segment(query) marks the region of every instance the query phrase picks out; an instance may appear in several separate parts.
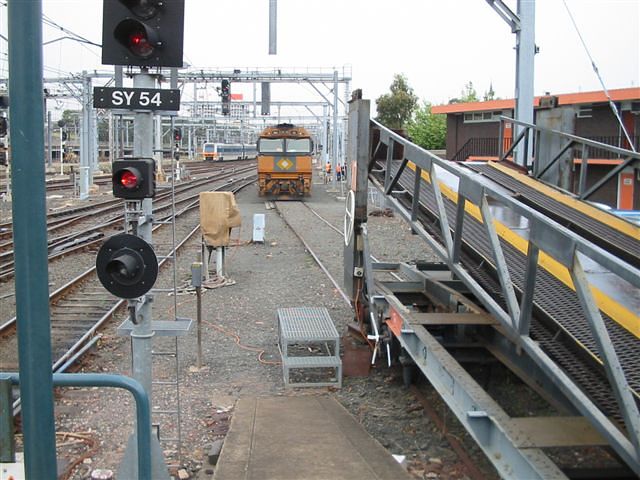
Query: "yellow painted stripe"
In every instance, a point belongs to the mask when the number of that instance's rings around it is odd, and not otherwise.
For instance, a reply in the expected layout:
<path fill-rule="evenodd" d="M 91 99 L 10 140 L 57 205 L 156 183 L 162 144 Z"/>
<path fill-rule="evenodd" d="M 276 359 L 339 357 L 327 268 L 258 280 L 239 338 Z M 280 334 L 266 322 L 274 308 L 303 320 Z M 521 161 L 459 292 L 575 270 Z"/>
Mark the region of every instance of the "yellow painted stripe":
<path fill-rule="evenodd" d="M 583 201 L 570 196 L 552 188 L 506 166 L 495 162 L 488 162 L 490 166 L 508 175 L 553 199 L 599 221 L 604 224 L 633 238 L 640 239 L 640 227 L 634 225 L 610 213 L 597 208 Z"/>
<path fill-rule="evenodd" d="M 640 316 L 624 307 L 593 285 L 589 285 L 598 307 L 615 321 L 634 335 L 640 339 Z M 541 250 L 539 254 L 538 264 L 571 289 L 575 291 L 571 276 L 567 268 Z M 518 235 L 508 227 L 497 220 L 494 220 L 494 225 L 499 236 L 519 250 L 523 255 L 527 256 L 528 246 L 528 241 Z M 465 211 L 483 224 L 480 208 L 467 200 L 465 207 Z M 458 194 L 446 184 L 440 181 L 440 188 L 443 194 L 453 202 L 457 204 Z M 431 183 L 429 173 L 423 171 L 422 178 Z M 415 164 L 409 161 L 408 166 L 415 171 Z"/>

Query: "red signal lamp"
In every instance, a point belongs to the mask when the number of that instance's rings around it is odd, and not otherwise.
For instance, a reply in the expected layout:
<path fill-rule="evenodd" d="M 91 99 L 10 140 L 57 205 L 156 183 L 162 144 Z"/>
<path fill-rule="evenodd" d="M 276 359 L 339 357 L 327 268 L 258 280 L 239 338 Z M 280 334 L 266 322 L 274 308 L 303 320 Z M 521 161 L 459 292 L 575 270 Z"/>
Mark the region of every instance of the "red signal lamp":
<path fill-rule="evenodd" d="M 149 67 L 181 67 L 183 63 L 184 13 L 185 0 L 103 0 L 102 60 L 103 64 Z"/>
<path fill-rule="evenodd" d="M 131 200 L 147 198 L 152 198 L 155 194 L 155 163 L 153 159 L 145 158 L 139 158 L 137 159 L 117 160 L 113 162 L 112 171 L 112 177 L 113 193 L 115 197 L 127 199 Z"/>
<path fill-rule="evenodd" d="M 114 32 L 115 37 L 131 54 L 138 58 L 145 59 L 152 57 L 156 51 L 156 49 L 160 44 L 158 36 L 155 31 L 143 23 L 133 19 L 126 19 L 118 24 Z"/>
<path fill-rule="evenodd" d="M 120 184 L 125 188 L 130 190 L 138 187 L 141 179 L 140 176 L 140 172 L 134 168 L 128 169 L 123 169 L 120 174 L 118 179 Z"/>

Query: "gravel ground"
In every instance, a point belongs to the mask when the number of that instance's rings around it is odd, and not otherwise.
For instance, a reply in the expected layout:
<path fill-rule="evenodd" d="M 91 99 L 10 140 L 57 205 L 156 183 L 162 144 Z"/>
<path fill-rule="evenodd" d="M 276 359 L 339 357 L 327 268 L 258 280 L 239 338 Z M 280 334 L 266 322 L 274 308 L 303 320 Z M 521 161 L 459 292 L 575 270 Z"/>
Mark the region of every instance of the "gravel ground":
<path fill-rule="evenodd" d="M 203 368 L 197 369 L 196 328 L 180 339 L 158 338 L 154 340 L 154 352 L 178 352 L 180 386 L 154 386 L 155 409 L 176 407 L 179 400 L 182 420 L 182 448 L 170 442 L 162 444 L 166 460 L 175 474 L 180 468 L 185 478 L 211 479 L 211 467 L 206 463 L 207 445 L 225 435 L 237 398 L 250 395 L 334 395 L 390 453 L 405 455 L 408 470 L 417 478 L 468 479 L 447 439 L 450 434 L 460 438 L 486 478 L 496 478 L 495 473 L 425 382 L 419 382 L 419 387 L 445 420 L 445 426 L 438 427 L 428 418 L 411 390 L 404 388 L 401 368 L 377 365 L 367 377 L 345 377 L 342 390 L 320 389 L 284 389 L 277 345 L 275 314 L 277 308 L 303 306 L 326 307 L 340 332 L 344 333 L 352 315 L 351 310 L 280 215 L 299 232 L 322 259 L 331 274 L 342 284 L 342 237 L 319 220 L 300 202 L 278 202 L 278 208 L 267 210 L 254 187 L 236 195 L 243 219 L 242 227 L 233 231 L 227 258 L 227 275 L 235 284 L 204 291 L 202 323 Z M 111 390 L 89 388 L 59 390 L 56 407 L 59 454 L 62 469 L 79 459 L 79 464 L 68 478 L 87 479 L 93 469 L 104 468 L 116 471 L 133 427 L 133 404 L 127 394 Z M 412 234 L 404 222 L 393 217 L 371 216 L 368 224 L 373 255 L 382 260 L 432 260 L 425 244 Z M 176 273 L 179 295 L 155 294 L 153 308 L 154 318 L 162 320 L 178 317 L 196 318 L 196 298 L 188 288 L 191 263 L 198 259 L 199 241 L 194 239 L 179 256 Z M 122 312 L 118 321 L 106 329 L 98 346 L 83 363 L 79 371 L 130 374 L 130 340 L 116 335 L 115 328 L 124 317 Z M 326 193 L 324 185 L 314 185 L 314 194 L 308 205 L 337 227 L 342 229 L 343 203 L 335 193 Z M 174 381 L 176 376 L 175 358 L 166 355 L 154 357 L 154 380 Z M 265 244 L 251 244 L 252 220 L 254 213 L 264 213 L 266 217 Z M 177 434 L 175 416 L 159 415 L 154 420 L 161 422 L 161 438 Z M 172 269 L 164 269 L 157 283 L 158 288 L 171 288 L 174 276 Z M 178 236 L 199 221 L 195 213 L 180 223 Z M 169 237 L 153 237 L 158 245 L 169 242 Z"/>

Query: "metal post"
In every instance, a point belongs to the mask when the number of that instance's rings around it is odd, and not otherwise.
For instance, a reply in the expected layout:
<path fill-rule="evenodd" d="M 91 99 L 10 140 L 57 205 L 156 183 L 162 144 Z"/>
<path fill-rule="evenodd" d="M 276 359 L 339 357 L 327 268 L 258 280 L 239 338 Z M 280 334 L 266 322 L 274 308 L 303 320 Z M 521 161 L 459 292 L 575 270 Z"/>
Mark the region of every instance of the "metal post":
<path fill-rule="evenodd" d="M 91 120 L 91 81 L 86 71 L 82 71 L 83 79 L 82 84 L 83 88 L 82 95 L 82 115 L 80 140 L 80 200 L 88 199 L 89 193 L 88 189 L 90 181 L 89 178 L 92 164 Z"/>
<path fill-rule="evenodd" d="M 354 300 L 359 290 L 359 285 L 362 281 L 362 270 L 364 266 L 363 249 L 363 227 L 366 227 L 367 218 L 368 170 L 370 131 L 370 104 L 369 100 L 355 99 L 349 103 L 348 120 L 349 124 L 348 133 L 347 162 L 349 189 L 348 198 L 353 196 L 353 210 L 350 214 L 353 221 L 353 234 L 348 243 L 344 248 L 344 285 L 348 295 Z"/>
<path fill-rule="evenodd" d="M 93 174 L 99 171 L 99 145 L 98 122 L 96 110 L 92 108 L 90 100 L 90 114 L 89 118 L 90 122 L 90 126 L 91 156 L 90 154 L 91 167 L 89 171 L 89 184 L 93 185 Z M 89 92 L 92 92 L 91 84 Z"/>
<path fill-rule="evenodd" d="M 148 294 L 144 299 L 138 314 L 138 324 L 134 325 L 132 333 L 133 349 L 133 377 L 143 385 L 150 398 L 152 397 L 151 376 L 151 352 L 153 332 L 151 328 L 151 299 Z M 153 154 L 152 149 L 153 131 L 152 112 L 136 112 L 134 118 L 134 157 L 152 158 Z M 146 73 L 141 73 L 134 76 L 134 88 L 155 88 L 154 78 Z M 137 235 L 148 243 L 152 243 L 152 223 L 148 221 L 138 225 Z M 151 218 L 152 212 L 152 199 L 142 199 L 142 215 Z"/>
<path fill-rule="evenodd" d="M 48 168 L 51 168 L 53 163 L 52 159 L 53 155 L 52 136 L 51 111 L 47 111 L 47 164 Z"/>
<path fill-rule="evenodd" d="M 155 153 L 154 157 L 156 161 L 157 174 L 161 177 L 164 182 L 164 173 L 162 165 L 164 155 L 163 151 L 162 138 L 162 118 L 159 114 L 154 116 L 155 121 L 155 125 L 154 146 Z"/>
<path fill-rule="evenodd" d="M 11 463 L 15 462 L 15 442 L 13 416 L 13 403 L 12 386 L 11 382 L 7 379 L 0 378 L 0 463 Z"/>
<path fill-rule="evenodd" d="M 329 144 L 328 139 L 329 141 L 328 120 L 328 103 L 323 106 L 323 113 L 322 136 L 322 141 L 323 145 L 322 154 L 322 169 L 324 170 L 326 164 L 328 160 L 328 150 Z"/>
<path fill-rule="evenodd" d="M 333 97 L 333 141 L 332 164 L 332 189 L 337 192 L 336 175 L 336 169 L 338 158 L 338 141 L 339 141 L 337 124 L 338 120 L 338 74 L 337 70 L 334 70 Z"/>
<path fill-rule="evenodd" d="M 216 274 L 218 278 L 223 278 L 225 275 L 225 255 L 226 251 L 224 246 L 216 247 Z"/>
<path fill-rule="evenodd" d="M 64 175 L 64 154 L 63 135 L 63 131 L 64 127 L 60 127 L 59 139 L 60 143 L 59 142 L 60 150 L 60 175 Z"/>
<path fill-rule="evenodd" d="M 194 102 L 193 106 L 192 115 L 190 116 L 194 117 L 197 115 L 198 107 L 197 88 L 197 83 L 198 82 L 194 81 L 193 86 L 193 92 Z"/>
<path fill-rule="evenodd" d="M 147 393 L 150 403 L 152 398 L 152 342 L 154 334 L 152 327 L 152 295 L 146 294 L 141 300 L 140 306 L 136 308 L 136 320 L 133 324 L 131 333 L 132 351 L 132 366 L 133 378 L 139 382 Z M 134 157 L 153 158 L 153 114 L 149 112 L 136 112 L 134 118 L 134 140 L 133 151 Z M 137 235 L 148 243 L 152 245 L 152 198 L 145 198 L 140 203 L 140 215 L 137 225 Z M 168 471 L 156 436 L 152 436 L 152 462 L 153 478 L 169 479 Z M 130 438 L 125 455 L 118 472 L 118 478 L 135 478 L 134 472 L 136 452 L 134 439 Z M 155 88 L 155 79 L 143 68 L 142 73 L 134 75 L 134 88 Z M 151 424 L 144 426 L 138 428 L 152 428 Z M 135 308 L 137 302 L 130 306 Z"/>
<path fill-rule="evenodd" d="M 516 34 L 516 88 L 515 95 L 516 101 L 515 118 L 521 122 L 534 123 L 533 103 L 534 97 L 534 73 L 535 39 L 535 0 L 518 0 L 517 7 L 517 14 L 520 20 L 520 27 Z M 515 163 L 525 167 L 531 164 L 532 158 L 532 146 L 530 141 L 526 147 L 521 143 L 516 147 Z M 517 138 L 523 127 L 515 125 L 514 138 Z"/>
<path fill-rule="evenodd" d="M 257 97 L 256 99 L 257 91 L 257 83 L 255 80 L 253 83 L 253 118 L 256 118 L 257 114 L 256 109 L 257 111 Z"/>
<path fill-rule="evenodd" d="M 114 157 L 115 133 L 115 117 L 110 109 L 107 115 L 109 115 L 108 120 L 108 139 L 109 161 L 111 162 L 114 160 L 115 156 Z"/>
<path fill-rule="evenodd" d="M 273 55 L 277 54 L 277 0 L 269 0 L 269 55 Z"/>
<path fill-rule="evenodd" d="M 201 334 L 202 316 L 202 299 L 201 286 L 196 286 L 197 308 L 197 367 L 198 369 L 202 368 L 202 338 Z"/>
<path fill-rule="evenodd" d="M 195 288 L 197 303 L 197 367 L 199 370 L 202 366 L 202 349 L 201 334 L 202 314 L 201 293 L 201 289 L 203 277 L 203 265 L 205 258 L 205 253 L 204 250 L 201 254 L 202 258 L 202 262 L 194 262 L 191 266 L 191 285 Z M 204 243 L 202 243 L 202 249 L 205 249 Z"/>
<path fill-rule="evenodd" d="M 8 5 L 9 66 L 9 87 L 11 98 L 12 180 L 13 200 L 12 204 L 15 270 L 15 287 L 18 345 L 21 387 L 22 423 L 26 478 L 55 480 L 57 476 L 53 399 L 53 388 L 51 364 L 48 360 L 52 358 L 50 331 L 49 290 L 47 271 L 48 261 L 46 226 L 45 167 L 42 161 L 44 150 L 44 130 L 33 126 L 41 125 L 43 119 L 42 0 L 23 1 L 9 0 Z"/>

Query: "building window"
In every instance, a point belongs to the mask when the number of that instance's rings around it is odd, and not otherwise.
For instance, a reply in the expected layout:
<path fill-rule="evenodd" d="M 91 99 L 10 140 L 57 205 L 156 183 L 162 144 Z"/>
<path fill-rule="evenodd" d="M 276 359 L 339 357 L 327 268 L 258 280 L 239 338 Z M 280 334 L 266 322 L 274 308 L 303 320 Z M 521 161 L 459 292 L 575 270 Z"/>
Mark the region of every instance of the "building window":
<path fill-rule="evenodd" d="M 592 113 L 592 108 L 591 104 L 586 106 L 579 106 L 577 114 L 577 118 L 590 118 L 593 116 Z"/>
<path fill-rule="evenodd" d="M 500 121 L 500 117 L 504 113 L 501 111 L 494 111 L 492 112 L 481 112 L 465 113 L 463 119 L 464 117 L 464 123 L 469 123 L 492 122 L 496 122 Z"/>

